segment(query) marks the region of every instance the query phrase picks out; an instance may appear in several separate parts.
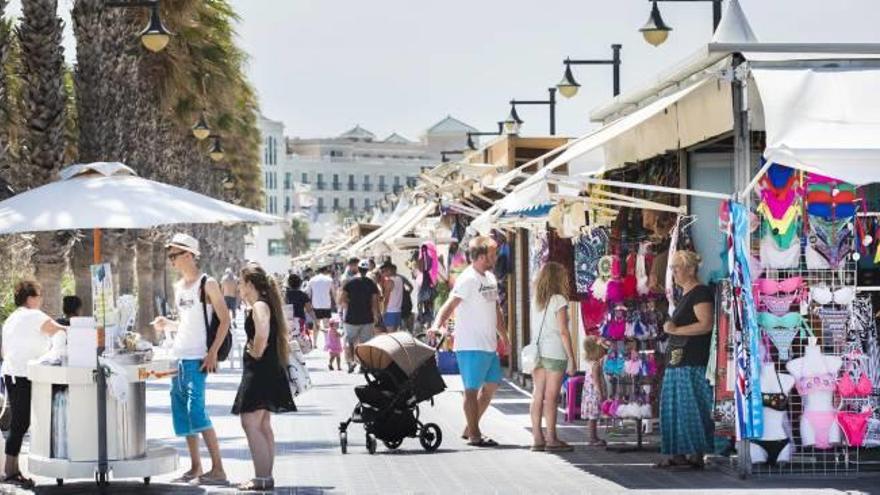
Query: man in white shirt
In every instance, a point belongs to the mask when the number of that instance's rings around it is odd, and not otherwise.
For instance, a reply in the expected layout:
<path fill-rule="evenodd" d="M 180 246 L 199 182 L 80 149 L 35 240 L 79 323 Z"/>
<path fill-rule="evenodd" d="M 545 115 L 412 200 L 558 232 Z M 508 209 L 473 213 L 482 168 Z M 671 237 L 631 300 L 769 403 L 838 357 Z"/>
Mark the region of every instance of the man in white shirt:
<path fill-rule="evenodd" d="M 311 278 L 307 285 L 306 292 L 309 294 L 314 312 L 317 319 L 316 326 L 317 330 L 326 330 L 331 316 L 334 299 L 334 280 L 329 274 L 329 268 L 325 266 L 318 269 L 318 274 Z"/>
<path fill-rule="evenodd" d="M 469 243 L 470 266 L 458 277 L 447 301 L 440 309 L 436 319 L 429 332 L 434 333 L 444 326 L 450 317 L 455 313 L 454 349 L 465 390 L 463 407 L 467 423 L 465 435 L 472 446 L 493 447 L 499 445 L 494 440 L 483 436 L 479 426 L 480 419 L 488 407 L 502 379 L 500 361 L 497 352 L 497 339 L 501 338 L 508 347 L 509 339 L 498 299 L 498 284 L 492 272 L 497 258 L 497 244 L 488 236 L 478 236 Z"/>
<path fill-rule="evenodd" d="M 172 353 L 179 361 L 177 374 L 173 377 L 170 391 L 173 426 L 177 436 L 185 436 L 191 459 L 191 469 L 176 480 L 182 482 L 196 482 L 203 485 L 224 485 L 228 483 L 222 463 L 217 435 L 205 408 L 206 375 L 217 368 L 219 350 L 229 329 L 230 317 L 219 283 L 214 279 L 203 274 L 196 264 L 200 253 L 198 240 L 186 234 L 177 233 L 166 246 L 168 260 L 181 277 L 175 284 L 175 298 L 179 319 L 175 322 L 159 315 L 152 323 L 158 332 L 174 331 Z M 212 308 L 219 320 L 219 325 L 213 343 L 207 342 L 207 328 L 204 313 L 212 314 Z M 211 470 L 206 473 L 202 469 L 198 438 L 199 433 L 203 438 L 212 459 Z M 202 278 L 207 277 L 204 286 L 204 300 L 201 296 Z"/>

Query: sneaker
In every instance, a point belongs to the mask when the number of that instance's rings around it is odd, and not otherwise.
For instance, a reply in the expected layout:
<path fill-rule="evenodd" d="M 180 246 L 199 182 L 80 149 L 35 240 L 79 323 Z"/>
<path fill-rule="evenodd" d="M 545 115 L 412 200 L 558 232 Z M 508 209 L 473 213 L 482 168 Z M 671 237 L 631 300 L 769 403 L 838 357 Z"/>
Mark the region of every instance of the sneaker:
<path fill-rule="evenodd" d="M 349 363 L 348 366 L 348 373 L 351 374 L 353 373 L 355 368 L 355 364 L 353 363 Z"/>

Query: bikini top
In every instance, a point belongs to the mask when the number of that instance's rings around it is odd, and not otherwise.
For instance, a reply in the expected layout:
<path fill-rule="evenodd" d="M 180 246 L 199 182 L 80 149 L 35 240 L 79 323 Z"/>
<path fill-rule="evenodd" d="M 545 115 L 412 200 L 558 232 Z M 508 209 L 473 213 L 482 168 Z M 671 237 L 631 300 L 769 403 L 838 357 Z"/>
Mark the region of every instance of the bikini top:
<path fill-rule="evenodd" d="M 784 249 L 789 248 L 793 241 L 799 241 L 799 235 L 801 228 L 801 223 L 799 219 L 795 221 L 784 231 L 780 231 L 778 228 L 774 229 L 768 220 L 765 218 L 761 220 L 762 228 L 762 232 L 769 233 L 778 246 Z"/>
<path fill-rule="evenodd" d="M 815 286 L 810 288 L 810 299 L 821 305 L 833 304 L 844 305 L 850 305 L 855 298 L 856 293 L 853 287 L 843 287 L 833 291 L 828 286 Z"/>
<path fill-rule="evenodd" d="M 757 208 L 758 213 L 761 213 L 766 221 L 770 224 L 771 228 L 781 232 L 787 232 L 795 221 L 799 216 L 801 211 L 799 207 L 795 206 L 788 208 L 780 218 L 774 217 L 770 208 L 766 203 L 761 203 Z"/>
<path fill-rule="evenodd" d="M 775 294 L 781 292 L 789 293 L 796 292 L 804 286 L 803 279 L 800 275 L 782 280 L 766 279 L 758 279 L 755 284 L 758 291 L 763 294 Z"/>
<path fill-rule="evenodd" d="M 797 177 L 795 173 L 795 169 L 779 164 L 773 163 L 768 168 L 762 181 L 766 185 L 775 189 L 786 189 L 790 188 Z"/>
<path fill-rule="evenodd" d="M 837 219 L 850 218 L 854 216 L 857 208 L 857 203 L 853 202 L 848 202 L 846 203 L 833 204 L 825 203 L 809 203 L 807 209 L 808 213 L 811 215 L 820 217 L 826 219 Z"/>
<path fill-rule="evenodd" d="M 831 374 L 826 373 L 824 374 L 807 377 L 802 377 L 796 381 L 796 388 L 799 394 L 803 396 L 818 392 L 833 392 L 836 388 L 836 378 Z"/>
<path fill-rule="evenodd" d="M 802 336 L 806 333 L 812 334 L 812 331 L 805 321 L 803 317 L 800 313 L 792 312 L 786 314 L 782 316 L 775 315 L 768 312 L 758 312 L 757 318 L 759 326 L 766 328 L 775 328 L 800 329 Z"/>
<path fill-rule="evenodd" d="M 778 393 L 761 393 L 763 406 L 778 411 L 784 412 L 788 410 L 789 400 L 788 396 L 785 394 L 780 392 Z M 782 387 L 778 372 L 774 366 L 774 372 L 776 376 L 777 382 L 779 385 L 779 389 L 782 390 Z"/>
<path fill-rule="evenodd" d="M 797 197 L 793 189 L 788 189 L 778 195 L 774 192 L 768 189 L 761 189 L 761 195 L 762 201 L 773 217 L 779 219 L 783 217 L 790 207 L 791 208 L 795 203 Z"/>
<path fill-rule="evenodd" d="M 834 187 L 829 184 L 810 184 L 807 188 L 807 199 L 808 203 L 821 203 L 837 205 L 856 202 L 855 188 L 853 185 L 841 183 Z"/>
<path fill-rule="evenodd" d="M 782 249 L 769 237 L 763 237 L 760 241 L 760 259 L 764 267 L 776 269 L 797 268 L 800 262 L 800 250 L 801 246 L 799 242 L 792 243 L 790 247 Z"/>
<path fill-rule="evenodd" d="M 873 386 L 871 381 L 862 368 L 858 381 L 854 383 L 851 376 L 851 371 L 855 371 L 856 360 L 851 357 L 851 355 L 847 355 L 847 365 L 840 380 L 839 380 L 837 389 L 841 397 L 850 398 L 867 397 L 873 390 Z"/>

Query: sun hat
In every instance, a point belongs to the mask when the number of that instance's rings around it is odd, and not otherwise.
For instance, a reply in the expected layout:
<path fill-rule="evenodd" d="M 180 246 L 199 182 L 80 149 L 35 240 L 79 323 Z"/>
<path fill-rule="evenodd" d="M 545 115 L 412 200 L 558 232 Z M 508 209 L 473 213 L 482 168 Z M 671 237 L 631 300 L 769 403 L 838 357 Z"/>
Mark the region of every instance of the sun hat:
<path fill-rule="evenodd" d="M 165 244 L 166 249 L 173 247 L 189 252 L 196 256 L 200 256 L 199 241 L 190 235 L 183 233 L 176 233 L 166 245 Z"/>

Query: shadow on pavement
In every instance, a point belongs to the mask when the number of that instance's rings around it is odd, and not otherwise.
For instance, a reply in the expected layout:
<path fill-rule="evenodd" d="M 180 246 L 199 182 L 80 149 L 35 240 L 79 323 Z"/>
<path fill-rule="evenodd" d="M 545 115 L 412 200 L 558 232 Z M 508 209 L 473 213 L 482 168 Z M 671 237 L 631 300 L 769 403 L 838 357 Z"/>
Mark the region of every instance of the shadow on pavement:
<path fill-rule="evenodd" d="M 177 484 L 153 483 L 146 485 L 141 482 L 125 481 L 111 481 L 108 487 L 99 487 L 94 481 L 78 481 L 76 482 L 66 483 L 62 486 L 52 485 L 38 486 L 34 488 L 34 493 L 40 495 L 55 495 L 102 494 L 139 495 L 172 493 L 182 495 L 201 495 L 207 493 L 204 488 L 196 486 L 189 486 Z"/>

